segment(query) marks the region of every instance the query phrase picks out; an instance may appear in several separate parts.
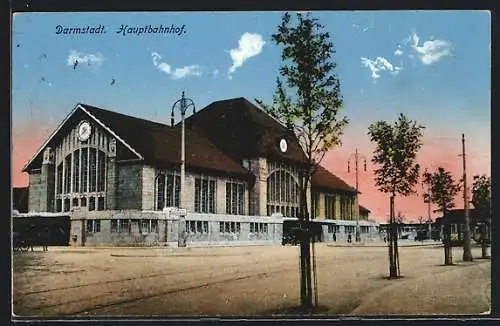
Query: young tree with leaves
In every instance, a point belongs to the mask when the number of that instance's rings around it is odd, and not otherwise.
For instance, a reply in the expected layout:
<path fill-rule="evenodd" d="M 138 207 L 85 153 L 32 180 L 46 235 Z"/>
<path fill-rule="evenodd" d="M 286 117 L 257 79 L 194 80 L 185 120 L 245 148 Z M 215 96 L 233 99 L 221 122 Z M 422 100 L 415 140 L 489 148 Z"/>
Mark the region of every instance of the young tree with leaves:
<path fill-rule="evenodd" d="M 460 184 L 455 182 L 451 173 L 443 168 L 439 167 L 434 173 L 432 173 L 425 171 L 423 175 L 425 182 L 430 185 L 430 201 L 438 206 L 438 208 L 435 212 L 442 212 L 444 223 L 444 243 L 445 265 L 452 265 L 452 247 L 450 241 L 450 225 L 446 218 L 447 211 L 455 207 L 454 200 L 455 197 L 461 189 Z"/>
<path fill-rule="evenodd" d="M 255 99 L 261 108 L 294 133 L 304 151 L 307 161 L 301 170 L 299 181 L 300 195 L 300 207 L 299 218 L 303 236 L 300 243 L 301 279 L 301 307 L 308 309 L 312 307 L 311 258 L 311 238 L 308 207 L 307 206 L 307 189 L 316 168 L 323 158 L 327 151 L 341 144 L 340 138 L 348 121 L 345 117 L 338 117 L 343 102 L 340 91 L 340 82 L 335 72 L 336 64 L 332 57 L 335 52 L 329 33 L 323 31 L 324 27 L 318 20 L 309 14 L 296 14 L 297 22 L 293 24 L 290 13 L 284 13 L 276 34 L 271 35 L 275 44 L 282 47 L 280 74 L 276 80 L 276 87 L 272 105 L 266 104 L 261 100 Z M 314 253 L 314 241 L 312 248 Z"/>
<path fill-rule="evenodd" d="M 489 227 L 491 223 L 491 178 L 484 175 L 476 175 L 473 177 L 472 194 L 472 203 L 477 214 L 476 216 L 483 215 L 483 222 L 481 228 L 481 236 L 482 258 L 488 258 L 487 250 L 489 238 Z"/>
<path fill-rule="evenodd" d="M 420 125 L 415 121 L 408 119 L 404 114 L 400 114 L 397 121 L 393 124 L 381 120 L 370 125 L 368 133 L 371 141 L 377 145 L 372 160 L 378 167 L 375 171 L 375 176 L 376 185 L 381 191 L 390 195 L 390 217 L 389 248 L 389 278 L 396 278 L 400 276 L 397 237 L 397 225 L 394 210 L 394 202 L 396 195 L 407 196 L 415 192 L 412 188 L 418 183 L 420 167 L 416 162 L 416 156 L 419 150 L 423 146 L 422 141 L 424 126 Z"/>

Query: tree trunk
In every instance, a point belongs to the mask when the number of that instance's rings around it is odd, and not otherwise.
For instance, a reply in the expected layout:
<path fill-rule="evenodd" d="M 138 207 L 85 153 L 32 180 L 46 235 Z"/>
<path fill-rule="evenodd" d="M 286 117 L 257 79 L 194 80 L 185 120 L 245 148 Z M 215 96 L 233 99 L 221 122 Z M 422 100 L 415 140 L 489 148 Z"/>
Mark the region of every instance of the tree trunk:
<path fill-rule="evenodd" d="M 314 282 L 313 283 L 313 289 L 312 291 L 314 295 L 314 306 L 317 306 L 318 304 L 318 292 L 317 275 L 317 271 L 316 267 L 317 267 L 316 263 L 315 246 L 315 239 L 313 239 L 312 244 L 312 248 L 311 246 L 312 252 L 312 262 L 313 266 L 312 273 Z"/>
<path fill-rule="evenodd" d="M 307 264 L 309 249 L 309 245 L 306 239 L 306 225 L 302 219 L 300 229 L 300 288 L 301 308 L 306 311 L 310 309 L 311 305 L 308 300 L 309 296 L 308 279 L 308 274 L 310 274 L 310 270 L 308 270 L 308 264 Z"/>
<path fill-rule="evenodd" d="M 483 225 L 481 227 L 481 244 L 482 254 L 482 258 L 489 258 L 488 253 L 488 249 L 487 251 L 488 246 L 487 241 L 488 240 L 487 233 L 486 225 L 484 222 Z"/>
<path fill-rule="evenodd" d="M 390 241 L 389 248 L 389 278 L 398 278 L 397 253 L 397 232 L 398 234 L 397 226 L 395 221 L 394 206 L 394 194 L 390 198 L 390 230 L 389 243 Z"/>
<path fill-rule="evenodd" d="M 388 227 L 387 234 L 388 246 L 389 252 L 388 250 L 389 260 L 389 274 L 391 277 L 392 273 L 392 267 L 394 264 L 393 248 L 392 233 L 392 218 L 390 218 L 389 229 Z"/>
<path fill-rule="evenodd" d="M 300 204 L 300 235 L 300 259 L 301 273 L 300 277 L 301 283 L 301 308 L 306 312 L 310 312 L 312 308 L 312 292 L 311 257 L 311 235 L 309 221 L 309 215 L 307 209 L 307 181 L 302 175 L 301 179 Z"/>
<path fill-rule="evenodd" d="M 445 265 L 453 265 L 452 251 L 451 238 L 451 224 L 446 221 L 445 220 L 444 227 L 444 249 L 445 261 Z M 446 219 L 446 213 L 442 215 L 444 215 L 444 219 Z"/>

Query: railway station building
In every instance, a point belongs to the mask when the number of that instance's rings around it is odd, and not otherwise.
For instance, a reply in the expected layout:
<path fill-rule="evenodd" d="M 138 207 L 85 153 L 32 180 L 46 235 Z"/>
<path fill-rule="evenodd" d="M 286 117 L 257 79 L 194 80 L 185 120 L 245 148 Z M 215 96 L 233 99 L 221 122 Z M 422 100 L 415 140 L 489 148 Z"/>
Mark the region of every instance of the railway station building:
<path fill-rule="evenodd" d="M 296 218 L 299 210 L 299 167 L 305 163 L 305 156 L 295 136 L 288 130 L 266 113 L 243 97 L 214 102 L 185 119 L 185 189 L 181 192 L 181 123 L 173 126 L 130 116 L 81 103 L 76 105 L 22 169 L 29 174 L 28 214 L 53 213 L 70 216 L 71 221 L 70 242 L 76 245 L 169 243 L 179 242 L 183 236 L 185 242 L 203 245 L 229 242 L 252 243 L 259 240 L 263 243 L 282 242 L 283 224 Z M 376 223 L 367 221 L 369 210 L 359 207 L 355 189 L 320 165 L 308 186 L 308 206 L 314 220 L 320 224 L 321 240 L 341 239 L 354 231 L 355 225 L 360 224 L 367 240 L 376 231 Z"/>

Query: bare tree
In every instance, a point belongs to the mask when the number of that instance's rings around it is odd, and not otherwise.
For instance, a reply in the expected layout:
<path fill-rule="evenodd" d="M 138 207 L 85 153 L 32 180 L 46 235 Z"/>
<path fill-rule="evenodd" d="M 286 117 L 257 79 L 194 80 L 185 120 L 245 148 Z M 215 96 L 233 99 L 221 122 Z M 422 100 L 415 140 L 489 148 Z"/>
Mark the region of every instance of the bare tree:
<path fill-rule="evenodd" d="M 375 176 L 376 185 L 380 191 L 390 194 L 390 221 L 389 244 L 389 278 L 396 278 L 400 276 L 397 236 L 397 225 L 394 210 L 394 201 L 396 195 L 407 196 L 415 192 L 413 188 L 418 182 L 420 167 L 415 161 L 417 153 L 423 144 L 422 143 L 423 132 L 424 126 L 418 125 L 416 121 L 409 120 L 404 114 L 400 114 L 397 121 L 392 125 L 385 121 L 379 121 L 374 123 L 369 126 L 368 134 L 372 142 L 376 143 L 376 148 L 372 160 L 378 167 L 375 171 Z"/>
<path fill-rule="evenodd" d="M 335 52 L 333 44 L 329 40 L 329 33 L 322 31 L 325 27 L 309 14 L 296 14 L 297 21 L 296 25 L 292 24 L 290 13 L 284 13 L 276 34 L 271 35 L 275 44 L 283 47 L 281 56 L 282 64 L 276 82 L 276 88 L 272 105 L 266 105 L 260 100 L 255 100 L 263 109 L 295 134 L 305 154 L 306 162 L 305 166 L 301 169 L 299 186 L 300 192 L 300 208 L 299 217 L 302 235 L 300 245 L 301 287 L 301 304 L 304 309 L 312 309 L 311 256 L 311 228 L 307 203 L 307 188 L 316 168 L 328 150 L 341 144 L 340 138 L 348 121 L 345 117 L 338 117 L 343 102 L 340 91 L 340 82 L 334 71 L 336 64 L 332 57 Z M 314 259 L 314 242 L 312 242 L 313 255 Z"/>

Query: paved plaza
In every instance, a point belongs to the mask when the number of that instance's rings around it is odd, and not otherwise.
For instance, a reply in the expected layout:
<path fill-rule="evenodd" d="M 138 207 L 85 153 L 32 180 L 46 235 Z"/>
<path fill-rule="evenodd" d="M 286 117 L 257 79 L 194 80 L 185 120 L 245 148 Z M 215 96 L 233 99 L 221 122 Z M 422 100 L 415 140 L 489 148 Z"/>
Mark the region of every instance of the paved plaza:
<path fill-rule="evenodd" d="M 230 315 L 249 316 L 279 314 L 293 311 L 299 302 L 298 247 L 266 246 L 191 248 L 82 248 L 50 247 L 48 252 L 14 252 L 13 283 L 14 313 L 20 316 L 117 316 Z M 401 280 L 387 280 L 387 248 L 382 246 L 352 246 L 334 247 L 324 244 L 316 244 L 316 255 L 319 313 L 331 315 L 428 314 L 480 314 L 490 308 L 491 266 L 490 260 L 476 259 L 472 263 L 461 262 L 462 248 L 453 248 L 455 266 L 443 266 L 443 248 L 431 243 L 420 246 L 402 246 L 400 252 Z M 480 257 L 482 249 L 475 247 L 472 252 L 474 257 Z"/>

